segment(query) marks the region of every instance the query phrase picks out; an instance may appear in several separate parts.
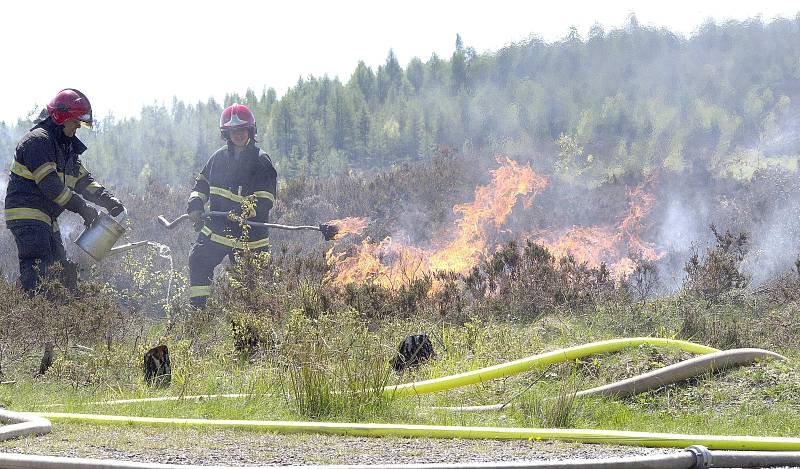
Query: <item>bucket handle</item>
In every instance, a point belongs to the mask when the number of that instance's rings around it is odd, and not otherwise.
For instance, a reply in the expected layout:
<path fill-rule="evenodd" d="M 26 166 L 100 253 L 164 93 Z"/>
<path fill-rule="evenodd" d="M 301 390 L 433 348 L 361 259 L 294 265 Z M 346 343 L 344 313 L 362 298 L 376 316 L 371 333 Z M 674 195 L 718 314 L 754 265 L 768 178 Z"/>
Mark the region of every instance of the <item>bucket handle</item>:
<path fill-rule="evenodd" d="M 128 219 L 128 212 L 127 207 L 123 207 L 123 212 L 115 217 L 110 217 L 115 221 L 121 225 L 124 221 Z"/>

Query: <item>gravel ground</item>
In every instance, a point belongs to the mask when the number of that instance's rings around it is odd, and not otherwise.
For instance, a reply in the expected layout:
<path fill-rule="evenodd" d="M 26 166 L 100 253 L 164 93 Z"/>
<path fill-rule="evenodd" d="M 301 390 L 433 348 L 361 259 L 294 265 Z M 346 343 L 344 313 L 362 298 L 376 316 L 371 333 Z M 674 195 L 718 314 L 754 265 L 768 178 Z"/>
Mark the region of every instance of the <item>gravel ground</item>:
<path fill-rule="evenodd" d="M 63 423 L 55 426 L 53 432 L 47 435 L 0 443 L 0 452 L 73 457 L 81 457 L 175 464 L 238 465 L 310 465 L 323 464 L 458 463 L 498 461 L 531 461 L 619 457 L 668 453 L 680 450 L 564 443 L 558 442 L 382 438 L 352 437 L 302 434 L 294 435 L 249 432 L 232 430 L 211 431 L 200 429 L 169 429 L 139 426 L 131 427 L 113 427 Z"/>

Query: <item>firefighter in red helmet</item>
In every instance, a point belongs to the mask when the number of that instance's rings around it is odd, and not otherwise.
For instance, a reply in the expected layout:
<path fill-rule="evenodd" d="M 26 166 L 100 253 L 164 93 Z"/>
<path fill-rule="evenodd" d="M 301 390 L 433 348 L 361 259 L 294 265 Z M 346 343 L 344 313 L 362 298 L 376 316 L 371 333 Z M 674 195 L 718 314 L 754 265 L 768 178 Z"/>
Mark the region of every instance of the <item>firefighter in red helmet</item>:
<path fill-rule="evenodd" d="M 251 221 L 269 222 L 269 213 L 275 200 L 277 181 L 277 173 L 268 155 L 256 145 L 257 123 L 252 112 L 245 105 L 233 104 L 222 111 L 220 119 L 220 132 L 226 144 L 212 155 L 199 174 L 187 204 L 187 212 L 199 235 L 189 254 L 190 282 L 190 303 L 196 307 L 204 307 L 210 295 L 214 269 L 228 255 L 232 262 L 234 249 L 248 248 L 257 252 L 268 249 L 268 230 L 262 227 L 251 227 L 247 234 L 247 240 L 243 239 L 241 223 L 224 217 L 205 217 L 206 203 L 213 212 L 234 212 Z"/>
<path fill-rule="evenodd" d="M 65 210 L 79 214 L 88 227 L 99 214 L 86 200 L 107 209 L 110 215 L 117 216 L 125 210 L 122 203 L 97 182 L 81 162 L 80 155 L 88 148 L 74 135 L 81 125 L 91 128 L 93 123 L 92 110 L 88 97 L 76 89 L 64 89 L 55 96 L 37 120 L 34 127 L 23 136 L 16 148 L 5 200 L 5 215 L 6 225 L 14 236 L 18 249 L 21 284 L 25 290 L 33 291 L 40 279 L 56 261 L 63 265 L 64 271 L 74 273 L 64 278 L 71 284 L 77 280 L 74 265 L 67 260 L 57 221 L 58 216 Z"/>

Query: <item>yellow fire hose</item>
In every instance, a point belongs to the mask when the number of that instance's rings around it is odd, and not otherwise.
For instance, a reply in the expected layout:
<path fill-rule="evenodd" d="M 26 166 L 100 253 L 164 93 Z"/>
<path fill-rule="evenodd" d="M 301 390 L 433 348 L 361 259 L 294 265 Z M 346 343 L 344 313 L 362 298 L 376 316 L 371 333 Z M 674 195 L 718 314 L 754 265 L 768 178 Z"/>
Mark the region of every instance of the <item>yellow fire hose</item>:
<path fill-rule="evenodd" d="M 739 436 L 695 435 L 588 429 L 551 429 L 449 426 L 358 423 L 270 421 L 186 419 L 43 412 L 27 414 L 56 421 L 122 425 L 158 425 L 221 428 L 234 428 L 286 433 L 322 433 L 355 436 L 380 436 L 446 438 L 556 440 L 575 442 L 682 448 L 691 445 L 703 445 L 711 449 L 767 451 L 800 451 L 800 438 Z M 506 363 L 446 377 L 388 387 L 384 391 L 395 396 L 404 396 L 445 390 L 507 376 L 551 364 L 568 361 L 596 354 L 612 352 L 641 345 L 665 346 L 699 354 L 718 352 L 713 348 L 685 341 L 656 338 L 628 338 L 597 342 L 557 350 Z"/>
<path fill-rule="evenodd" d="M 718 349 L 686 341 L 671 339 L 647 337 L 615 339 L 589 343 L 544 353 L 480 369 L 440 378 L 386 387 L 384 391 L 398 397 L 410 395 L 437 392 L 505 377 L 537 368 L 545 367 L 552 364 L 573 360 L 592 355 L 614 352 L 627 348 L 643 345 L 670 347 L 697 354 L 717 353 Z"/>
<path fill-rule="evenodd" d="M 55 421 L 120 425 L 142 425 L 184 427 L 197 427 L 252 430 L 281 433 L 316 433 L 346 436 L 446 438 L 511 440 L 518 439 L 541 441 L 546 440 L 556 440 L 572 442 L 612 444 L 653 447 L 668 447 L 681 448 L 692 445 L 702 445 L 712 449 L 769 451 L 800 451 L 800 438 L 702 435 L 695 435 L 591 429 L 551 429 L 451 426 L 363 423 L 231 420 L 188 419 L 61 413 L 35 413 L 34 415 Z"/>

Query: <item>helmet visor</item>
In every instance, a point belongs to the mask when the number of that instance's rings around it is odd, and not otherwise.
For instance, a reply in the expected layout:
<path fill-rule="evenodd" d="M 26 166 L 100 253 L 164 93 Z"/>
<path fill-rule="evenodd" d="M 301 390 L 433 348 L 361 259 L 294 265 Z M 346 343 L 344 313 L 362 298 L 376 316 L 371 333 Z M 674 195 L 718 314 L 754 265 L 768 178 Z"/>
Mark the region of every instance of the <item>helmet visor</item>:
<path fill-rule="evenodd" d="M 223 128 L 227 129 L 247 126 L 248 122 L 239 118 L 239 117 L 235 112 L 231 114 L 230 118 L 227 122 L 223 123 Z"/>
<path fill-rule="evenodd" d="M 93 122 L 91 113 L 87 113 L 77 117 L 77 120 L 79 120 L 82 126 L 87 128 L 92 129 L 93 125 Z"/>

